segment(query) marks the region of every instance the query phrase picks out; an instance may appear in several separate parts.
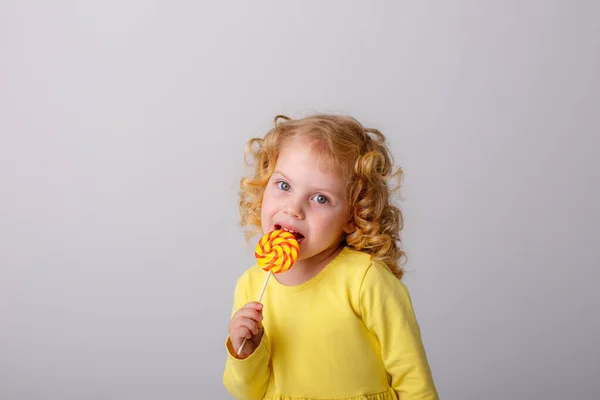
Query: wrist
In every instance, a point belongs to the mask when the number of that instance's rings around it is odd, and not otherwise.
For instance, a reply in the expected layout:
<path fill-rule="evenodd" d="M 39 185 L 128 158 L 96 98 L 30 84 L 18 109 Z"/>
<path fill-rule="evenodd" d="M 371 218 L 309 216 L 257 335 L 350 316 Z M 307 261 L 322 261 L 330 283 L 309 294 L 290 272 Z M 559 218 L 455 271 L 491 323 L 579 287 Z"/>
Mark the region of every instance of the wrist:
<path fill-rule="evenodd" d="M 237 359 L 242 360 L 248 357 L 251 354 L 243 354 L 237 355 L 237 350 L 234 346 L 231 340 L 232 339 L 229 335 L 226 342 L 226 346 L 228 351 L 232 357 Z"/>

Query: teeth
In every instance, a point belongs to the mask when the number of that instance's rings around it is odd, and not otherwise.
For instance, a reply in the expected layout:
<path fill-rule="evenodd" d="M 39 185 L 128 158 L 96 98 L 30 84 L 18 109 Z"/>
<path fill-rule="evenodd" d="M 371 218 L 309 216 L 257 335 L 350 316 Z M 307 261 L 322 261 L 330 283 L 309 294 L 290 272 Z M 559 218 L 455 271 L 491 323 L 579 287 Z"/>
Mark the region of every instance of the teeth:
<path fill-rule="evenodd" d="M 289 229 L 285 227 L 282 227 L 282 229 L 291 233 L 297 233 L 293 230 Z"/>

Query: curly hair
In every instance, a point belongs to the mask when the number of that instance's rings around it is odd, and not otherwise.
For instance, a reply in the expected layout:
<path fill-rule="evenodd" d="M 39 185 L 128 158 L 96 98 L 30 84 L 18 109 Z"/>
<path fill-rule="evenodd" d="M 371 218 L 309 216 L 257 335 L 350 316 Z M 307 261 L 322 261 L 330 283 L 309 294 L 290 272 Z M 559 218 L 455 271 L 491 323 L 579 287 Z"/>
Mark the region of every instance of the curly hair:
<path fill-rule="evenodd" d="M 241 179 L 239 206 L 242 226 L 250 226 L 246 231 L 247 239 L 261 231 L 261 206 L 266 186 L 273 172 L 281 149 L 295 136 L 300 135 L 310 140 L 313 147 L 328 159 L 347 183 L 347 196 L 353 229 L 352 233 L 343 236 L 343 240 L 348 247 L 371 254 L 373 258 L 381 261 L 400 279 L 404 272 L 402 267 L 405 263 L 407 257 L 401 246 L 400 232 L 403 227 L 403 218 L 401 210 L 392 203 L 392 193 L 400 188 L 403 173 L 401 168 L 394 169 L 394 160 L 385 142 L 385 136 L 378 130 L 365 128 L 354 118 L 345 116 L 322 114 L 318 114 L 295 120 L 282 115 L 275 116 L 274 127 L 262 138 L 253 138 L 246 144 L 245 161 L 247 165 L 253 167 L 253 173 L 249 176 Z M 393 179 L 397 179 L 397 184 L 391 185 Z"/>

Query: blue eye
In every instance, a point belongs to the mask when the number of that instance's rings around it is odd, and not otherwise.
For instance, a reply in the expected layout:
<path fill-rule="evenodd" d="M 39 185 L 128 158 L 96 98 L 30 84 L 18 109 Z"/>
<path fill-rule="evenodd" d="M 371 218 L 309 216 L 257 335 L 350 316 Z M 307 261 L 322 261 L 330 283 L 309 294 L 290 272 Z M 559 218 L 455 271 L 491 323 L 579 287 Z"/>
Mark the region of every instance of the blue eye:
<path fill-rule="evenodd" d="M 277 181 L 277 185 L 279 189 L 284 191 L 288 191 L 290 190 L 290 186 L 287 182 L 283 181 L 279 181 L 278 183 Z"/>
<path fill-rule="evenodd" d="M 329 199 L 326 197 L 322 195 L 316 195 L 314 198 L 317 203 L 321 204 L 325 204 L 329 202 Z"/>

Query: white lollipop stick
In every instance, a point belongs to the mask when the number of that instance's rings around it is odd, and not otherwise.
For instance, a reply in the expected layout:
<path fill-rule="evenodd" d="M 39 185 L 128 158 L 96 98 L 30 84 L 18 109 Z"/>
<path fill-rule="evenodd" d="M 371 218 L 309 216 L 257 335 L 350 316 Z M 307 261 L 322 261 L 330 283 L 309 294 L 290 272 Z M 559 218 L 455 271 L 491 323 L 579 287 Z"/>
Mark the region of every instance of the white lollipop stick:
<path fill-rule="evenodd" d="M 272 273 L 269 269 L 269 271 L 264 282 L 261 292 L 257 301 L 258 302 L 260 302 L 262 298 L 264 293 L 269 279 L 272 274 Z M 246 338 L 245 338 L 237 351 L 237 355 L 241 355 L 240 354 L 247 340 Z"/>

